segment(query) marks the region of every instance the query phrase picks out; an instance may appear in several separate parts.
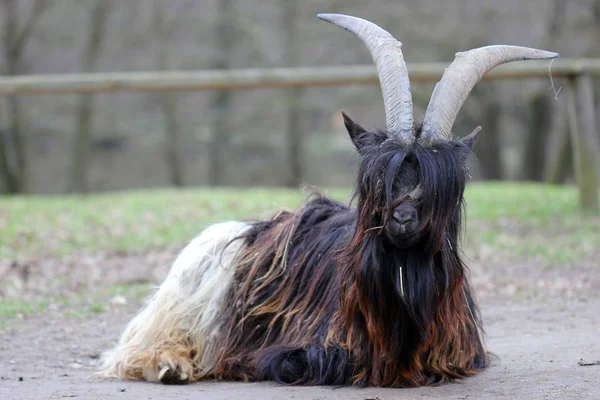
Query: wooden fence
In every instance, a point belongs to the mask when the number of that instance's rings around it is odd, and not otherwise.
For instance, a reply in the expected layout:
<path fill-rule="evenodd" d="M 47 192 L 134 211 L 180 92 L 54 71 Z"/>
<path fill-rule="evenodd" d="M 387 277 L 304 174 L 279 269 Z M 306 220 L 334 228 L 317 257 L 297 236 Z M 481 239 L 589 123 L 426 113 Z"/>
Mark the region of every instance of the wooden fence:
<path fill-rule="evenodd" d="M 199 91 L 210 90 L 236 90 L 365 84 L 378 84 L 378 79 L 375 68 L 370 66 L 321 67 L 317 68 L 288 68 L 157 72 L 100 73 L 90 74 L 38 75 L 7 77 L 0 78 L 0 96 L 27 95 L 85 94 L 115 92 Z M 531 61 L 500 66 L 486 75 L 484 80 L 550 78 L 562 81 L 567 99 L 570 136 L 572 142 L 574 169 L 579 188 L 580 204 L 583 209 L 598 212 L 598 191 L 599 179 L 597 166 L 599 162 L 593 84 L 593 77 L 600 75 L 600 59 L 559 59 L 552 63 L 545 61 Z M 408 65 L 411 83 L 437 82 L 441 77 L 448 63 L 414 63 Z"/>

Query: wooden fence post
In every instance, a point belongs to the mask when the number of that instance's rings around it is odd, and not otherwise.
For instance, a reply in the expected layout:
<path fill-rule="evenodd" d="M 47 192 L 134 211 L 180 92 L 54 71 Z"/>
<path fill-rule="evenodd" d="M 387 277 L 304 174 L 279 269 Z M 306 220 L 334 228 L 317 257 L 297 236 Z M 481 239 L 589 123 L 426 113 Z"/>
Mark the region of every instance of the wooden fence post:
<path fill-rule="evenodd" d="M 569 127 L 573 152 L 574 171 L 579 188 L 579 202 L 582 209 L 596 213 L 599 211 L 598 198 L 598 169 L 596 163 L 598 159 L 598 147 L 595 136 L 595 109 L 593 93 L 593 80 L 589 74 L 579 74 L 567 79 L 567 100 Z"/>

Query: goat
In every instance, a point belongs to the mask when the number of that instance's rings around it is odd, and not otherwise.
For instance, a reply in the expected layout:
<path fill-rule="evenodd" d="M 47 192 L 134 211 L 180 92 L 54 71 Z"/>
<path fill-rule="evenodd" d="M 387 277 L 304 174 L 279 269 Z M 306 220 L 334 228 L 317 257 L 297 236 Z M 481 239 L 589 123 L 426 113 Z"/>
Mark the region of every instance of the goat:
<path fill-rule="evenodd" d="M 387 129 L 367 131 L 343 112 L 344 124 L 361 158 L 353 199 L 349 206 L 317 194 L 296 212 L 282 211 L 269 220 L 254 222 L 225 222 L 208 227 L 179 254 L 163 284 L 142 311 L 128 325 L 115 349 L 104 354 L 104 376 L 181 384 L 206 379 L 255 381 L 266 380 L 298 385 L 341 385 L 403 387 L 440 384 L 474 375 L 489 365 L 489 356 L 483 343 L 481 319 L 459 250 L 468 157 L 480 131 L 479 127 L 462 139 L 452 139 L 451 126 L 471 90 L 487 71 L 502 63 L 527 59 L 547 59 L 559 57 L 556 53 L 515 46 L 489 46 L 458 53 L 435 88 L 421 124 L 413 120 L 410 85 L 400 43 L 386 31 L 366 20 L 338 14 L 319 14 L 319 18 L 346 29 L 360 38 L 369 49 L 377 68 L 385 106 Z"/>

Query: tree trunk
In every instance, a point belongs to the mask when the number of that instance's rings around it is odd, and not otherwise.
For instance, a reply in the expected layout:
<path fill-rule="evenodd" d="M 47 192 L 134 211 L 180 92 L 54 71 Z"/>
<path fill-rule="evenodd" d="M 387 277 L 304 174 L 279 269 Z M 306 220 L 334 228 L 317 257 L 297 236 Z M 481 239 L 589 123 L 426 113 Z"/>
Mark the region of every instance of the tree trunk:
<path fill-rule="evenodd" d="M 162 95 L 162 108 L 164 117 L 166 146 L 165 156 L 169 170 L 169 175 L 171 184 L 176 187 L 183 187 L 185 183 L 183 165 L 180 154 L 181 144 L 181 135 L 177 115 L 177 109 L 176 98 L 174 94 L 169 93 Z"/>
<path fill-rule="evenodd" d="M 76 119 L 76 134 L 72 157 L 71 172 L 71 177 L 69 185 L 69 192 L 84 193 L 88 193 L 87 175 L 91 150 L 90 145 L 93 126 L 92 115 L 93 117 L 93 95 L 81 95 L 79 101 L 78 109 Z"/>
<path fill-rule="evenodd" d="M 287 142 L 287 156 L 285 159 L 288 164 L 288 173 L 285 182 L 285 186 L 296 188 L 301 184 L 303 171 L 302 164 L 302 135 L 301 126 L 302 100 L 303 90 L 299 88 L 288 89 L 286 101 L 287 105 L 287 130 L 286 134 Z M 283 3 L 284 7 L 283 18 L 283 29 L 286 34 L 284 45 L 285 45 L 285 52 L 286 66 L 291 67 L 297 66 L 298 57 L 296 46 L 296 22 L 298 11 L 298 2 L 295 0 L 289 0 Z"/>
<path fill-rule="evenodd" d="M 23 109 L 20 99 L 15 96 L 8 96 L 6 100 L 8 121 L 6 125 L 5 134 L 0 140 L 0 175 L 4 181 L 8 193 L 21 193 L 27 191 L 27 182 L 29 161 L 28 152 L 29 147 L 27 136 L 29 132 L 29 121 L 27 113 Z M 1 0 L 1 4 L 4 16 L 4 33 L 3 31 L 4 62 L 6 69 L 5 75 L 12 76 L 22 74 L 25 69 L 23 57 L 25 48 L 40 16 L 43 12 L 46 6 L 43 0 L 36 1 L 32 11 L 21 27 L 19 24 L 18 6 L 16 0 Z M 10 154 L 14 155 L 14 162 L 11 162 Z"/>
<path fill-rule="evenodd" d="M 491 103 L 486 105 L 483 115 L 481 125 L 485 128 L 481 137 L 477 152 L 480 163 L 481 173 L 482 179 L 489 180 L 501 180 L 503 177 L 503 173 L 501 153 L 500 132 L 500 122 L 501 106 L 494 99 Z"/>
<path fill-rule="evenodd" d="M 527 124 L 527 135 L 525 141 L 522 173 L 519 179 L 533 181 L 539 181 L 543 180 L 544 174 L 544 168 L 546 161 L 546 152 L 549 136 L 554 108 L 550 98 L 546 92 L 541 92 L 535 95 L 528 108 L 529 116 L 529 124 Z"/>
<path fill-rule="evenodd" d="M 169 180 L 171 185 L 177 187 L 183 187 L 185 183 L 184 168 L 181 157 L 181 131 L 177 116 L 177 95 L 173 93 L 166 93 L 162 94 L 158 94 L 162 111 L 164 124 L 164 137 L 165 141 L 164 154 L 165 159 L 168 170 Z M 164 2 L 155 0 L 152 5 L 153 27 L 156 37 L 156 66 L 158 70 L 169 70 L 169 40 L 177 23 L 176 17 L 167 24 L 164 17 Z"/>
<path fill-rule="evenodd" d="M 551 142 L 553 147 L 550 152 L 546 166 L 544 176 L 544 181 L 551 184 L 559 184 L 564 183 L 571 171 L 571 167 L 573 163 L 572 156 L 572 148 L 568 128 L 566 127 L 563 129 L 556 130 L 555 137 Z"/>
<path fill-rule="evenodd" d="M 14 154 L 17 152 L 12 152 L 8 149 L 13 148 L 13 145 L 9 127 L 7 129 L 0 131 L 0 172 L 4 184 L 3 186 L 7 192 L 12 194 L 19 193 L 19 183 L 18 178 L 15 173 L 16 168 L 12 164 L 8 154 Z"/>
<path fill-rule="evenodd" d="M 501 106 L 496 99 L 498 98 L 494 87 L 488 83 L 484 85 L 476 86 L 473 90 L 470 97 L 474 98 L 470 103 L 481 105 L 475 110 L 470 108 L 466 108 L 463 114 L 466 127 L 466 132 L 470 132 L 476 126 L 482 126 L 482 133 L 477 142 L 474 152 L 478 161 L 478 170 L 480 179 L 485 180 L 500 180 L 503 178 L 502 151 L 500 136 L 500 126 Z"/>
<path fill-rule="evenodd" d="M 76 137 L 73 149 L 71 172 L 71 177 L 69 187 L 69 192 L 87 193 L 89 189 L 87 180 L 87 176 L 91 155 L 91 140 L 93 129 L 93 119 L 94 99 L 94 95 L 81 95 L 77 113 L 76 126 Z M 108 16 L 111 4 L 111 0 L 97 0 L 91 12 L 91 21 L 88 33 L 88 41 L 82 62 L 84 72 L 90 72 L 94 70 L 99 59 L 103 42 L 105 37 Z"/>
<path fill-rule="evenodd" d="M 10 175 L 7 185 L 8 192 L 13 194 L 26 192 L 27 188 L 28 166 L 29 166 L 28 153 L 28 140 L 27 135 L 29 131 L 29 123 L 28 116 L 23 108 L 19 99 L 17 96 L 8 96 L 6 100 L 7 103 L 8 113 L 10 119 L 7 132 L 11 139 L 8 144 L 12 143 L 12 151 L 10 150 L 6 153 L 3 158 L 7 158 L 6 164 L 8 175 Z M 14 154 L 14 162 L 11 164 L 8 157 L 10 153 Z"/>
<path fill-rule="evenodd" d="M 230 140 L 230 134 L 228 120 L 230 118 L 231 98 L 231 93 L 228 91 L 220 91 L 214 94 L 212 109 L 213 111 L 213 125 L 211 142 L 209 146 L 209 184 L 212 186 L 222 185 L 224 182 L 224 176 L 225 160 L 228 158 L 226 153 L 228 149 Z M 232 0 L 220 0 L 218 3 L 218 13 L 215 34 L 216 38 L 217 56 L 213 68 L 218 69 L 226 69 L 230 68 L 230 63 L 229 56 L 233 46 L 233 25 L 230 20 L 232 5 Z"/>

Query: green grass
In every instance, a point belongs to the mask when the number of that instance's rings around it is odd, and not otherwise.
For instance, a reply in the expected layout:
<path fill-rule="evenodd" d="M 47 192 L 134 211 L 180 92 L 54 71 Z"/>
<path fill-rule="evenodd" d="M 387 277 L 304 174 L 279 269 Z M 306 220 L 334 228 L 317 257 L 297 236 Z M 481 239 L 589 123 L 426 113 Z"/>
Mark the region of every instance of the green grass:
<path fill-rule="evenodd" d="M 26 316 L 34 313 L 46 311 L 48 304 L 44 301 L 30 302 L 26 302 L 19 299 L 2 299 L 0 302 L 0 319 L 14 317 L 19 314 Z"/>
<path fill-rule="evenodd" d="M 0 257 L 6 259 L 27 259 L 33 257 L 58 257 L 79 252 L 97 251 L 115 253 L 132 253 L 174 245 L 182 245 L 211 223 L 232 219 L 252 219 L 268 217 L 278 209 L 298 207 L 307 196 L 307 192 L 279 189 L 195 189 L 191 190 L 148 190 L 87 196 L 25 197 L 0 197 Z M 581 242 L 584 246 L 600 246 L 597 217 L 582 214 L 577 205 L 577 193 L 574 187 L 508 183 L 477 183 L 469 186 L 466 193 L 468 229 L 467 238 L 473 230 L 477 235 L 476 240 L 495 246 L 513 246 L 517 254 L 547 255 L 551 258 L 569 258 L 571 253 L 577 256 Z M 516 230 L 531 237 L 547 234 L 549 238 L 560 237 L 562 241 L 557 248 L 550 248 L 542 241 L 532 243 L 507 240 Z M 349 190 L 338 189 L 324 192 L 341 201 L 349 198 Z M 565 245 L 569 247 L 565 256 Z"/>
<path fill-rule="evenodd" d="M 103 313 L 109 311 L 110 305 L 106 303 L 115 296 L 120 295 L 133 304 L 140 304 L 151 292 L 151 285 L 136 283 L 138 284 L 118 285 L 101 289 L 90 293 L 84 293 L 38 298 L 35 300 L 24 300 L 17 298 L 4 298 L 0 297 L 0 332 L 7 327 L 7 323 L 18 316 L 26 317 L 37 314 L 47 312 L 51 310 L 59 315 L 66 315 L 76 318 L 86 318 L 93 314 Z"/>
<path fill-rule="evenodd" d="M 97 252 L 110 254 L 135 253 L 170 246 L 180 247 L 211 223 L 232 219 L 248 219 L 267 218 L 281 208 L 296 208 L 308 196 L 308 192 L 279 189 L 190 189 L 186 190 L 148 190 L 86 196 L 64 196 L 0 197 L 0 266 L 11 260 L 22 262 Z M 598 265 L 600 254 L 600 217 L 580 212 L 577 203 L 577 190 L 573 187 L 515 183 L 477 183 L 469 186 L 466 193 L 467 227 L 465 238 L 465 253 L 473 254 L 486 245 L 497 259 L 508 262 L 532 261 L 544 266 Z M 110 310 L 110 299 L 117 295 L 123 295 L 133 304 L 140 303 L 149 293 L 148 283 L 100 288 L 95 292 L 64 295 L 58 293 L 46 298 L 36 299 L 0 298 L 0 329 L 18 314 L 25 316 L 51 310 L 73 317 L 85 317 Z M 337 189 L 323 192 L 341 201 L 349 199 L 350 190 Z"/>
<path fill-rule="evenodd" d="M 0 197 L 0 258 L 27 258 L 35 255 L 56 256 L 67 255 L 77 251 L 135 252 L 184 242 L 190 239 L 208 224 L 223 220 L 267 217 L 271 212 L 279 207 L 296 207 L 305 195 L 297 191 L 275 190 L 244 190 L 222 189 L 216 190 L 188 190 L 134 191 L 130 192 L 89 196 L 25 197 Z"/>
<path fill-rule="evenodd" d="M 573 187 L 515 183 L 486 183 L 473 185 L 467 193 L 467 206 L 468 222 L 467 241 L 471 243 L 485 243 L 491 246 L 497 251 L 506 253 L 508 259 L 525 258 L 532 258 L 546 265 L 572 265 L 584 259 L 600 255 L 600 217 L 581 211 L 578 205 L 577 189 Z"/>
<path fill-rule="evenodd" d="M 478 183 L 469 186 L 466 193 L 467 209 L 467 214 L 471 217 L 492 221 L 496 221 L 502 218 L 518 218 L 525 223 L 538 223 L 544 221 L 550 221 L 556 218 L 581 218 L 581 213 L 578 204 L 577 192 L 576 187 L 527 183 L 514 183 L 494 182 L 492 183 Z"/>

